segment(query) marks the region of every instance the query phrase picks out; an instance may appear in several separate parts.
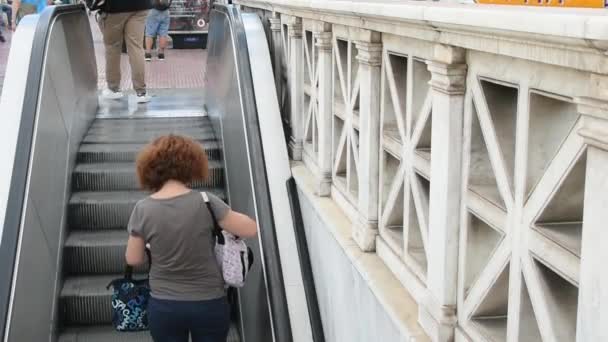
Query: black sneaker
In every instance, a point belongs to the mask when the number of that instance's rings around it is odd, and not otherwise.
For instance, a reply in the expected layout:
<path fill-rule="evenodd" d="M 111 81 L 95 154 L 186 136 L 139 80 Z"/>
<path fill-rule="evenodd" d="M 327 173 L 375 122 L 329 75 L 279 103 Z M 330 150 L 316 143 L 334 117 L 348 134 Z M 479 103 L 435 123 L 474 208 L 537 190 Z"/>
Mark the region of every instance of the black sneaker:
<path fill-rule="evenodd" d="M 5 39 L 3 35 L 1 33 L 0 36 L 0 43 L 5 43 L 6 40 Z"/>
<path fill-rule="evenodd" d="M 165 56 L 164 53 L 159 53 L 158 55 L 158 59 L 159 61 L 163 61 L 165 60 Z"/>
<path fill-rule="evenodd" d="M 150 53 L 145 53 L 145 60 L 147 61 L 151 61 L 152 59 L 152 57 Z"/>

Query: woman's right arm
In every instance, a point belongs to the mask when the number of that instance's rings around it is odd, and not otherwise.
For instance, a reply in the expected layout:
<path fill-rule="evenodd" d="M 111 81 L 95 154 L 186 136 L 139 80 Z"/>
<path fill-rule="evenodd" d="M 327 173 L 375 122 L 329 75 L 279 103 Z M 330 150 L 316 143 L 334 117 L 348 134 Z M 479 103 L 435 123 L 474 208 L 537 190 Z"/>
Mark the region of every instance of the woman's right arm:
<path fill-rule="evenodd" d="M 237 236 L 242 237 L 252 237 L 256 235 L 257 231 L 257 224 L 254 220 L 247 216 L 238 212 L 230 210 L 219 223 L 220 227 L 225 230 Z"/>

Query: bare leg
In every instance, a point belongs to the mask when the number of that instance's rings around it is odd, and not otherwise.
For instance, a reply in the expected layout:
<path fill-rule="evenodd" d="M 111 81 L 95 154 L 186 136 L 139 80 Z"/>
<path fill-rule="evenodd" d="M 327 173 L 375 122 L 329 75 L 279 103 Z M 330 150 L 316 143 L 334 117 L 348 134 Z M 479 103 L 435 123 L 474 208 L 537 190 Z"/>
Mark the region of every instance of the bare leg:
<path fill-rule="evenodd" d="M 159 42 L 159 50 L 158 48 L 159 53 L 164 53 L 165 49 L 167 45 L 167 40 L 168 40 L 166 36 L 161 36 L 158 38 Z"/>
<path fill-rule="evenodd" d="M 146 44 L 145 51 L 146 53 L 150 53 L 152 48 L 153 42 L 153 38 L 151 37 L 146 36 L 145 39 L 145 46 Z"/>

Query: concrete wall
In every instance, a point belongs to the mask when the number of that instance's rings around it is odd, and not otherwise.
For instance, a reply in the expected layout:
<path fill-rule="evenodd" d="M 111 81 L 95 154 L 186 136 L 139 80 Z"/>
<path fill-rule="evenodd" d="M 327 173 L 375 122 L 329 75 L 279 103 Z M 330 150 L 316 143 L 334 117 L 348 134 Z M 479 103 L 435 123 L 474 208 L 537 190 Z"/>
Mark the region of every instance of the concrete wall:
<path fill-rule="evenodd" d="M 317 197 L 312 193 L 312 175 L 300 164 L 294 168 L 294 173 L 299 189 L 299 195 L 308 245 L 326 341 L 351 341 L 356 342 L 379 341 L 427 341 L 427 338 L 416 323 L 417 307 L 414 301 L 401 287 L 398 281 L 376 255 L 362 253 L 350 236 L 350 221 L 333 202 Z"/>
<path fill-rule="evenodd" d="M 431 341 L 608 341 L 608 325 L 600 323 L 608 313 L 608 273 L 601 266 L 608 253 L 600 244 L 608 232 L 600 223 L 607 218 L 608 202 L 604 201 L 607 184 L 598 177 L 608 171 L 608 101 L 608 18 L 603 10 L 570 10 L 506 6 L 482 6 L 403 1 L 273 0 L 237 0 L 238 4 L 268 20 L 273 41 L 276 79 L 286 79 L 288 96 L 291 158 L 300 162 L 314 180 L 307 194 L 318 216 L 334 205 L 347 222 L 328 222 L 327 229 L 349 236 L 339 246 L 361 272 L 359 252 L 380 260 L 412 300 L 410 310 Z M 338 297 L 330 305 L 343 315 L 362 312 L 346 298 Z M 388 296 L 381 306 L 390 316 L 390 303 L 399 300 L 404 294 L 388 291 L 373 291 L 377 298 Z M 322 265 L 328 275 L 352 272 L 347 264 Z M 336 254 L 335 245 L 317 253 Z M 370 289 L 378 284 L 363 277 Z"/>
<path fill-rule="evenodd" d="M 315 282 L 327 341 L 347 341 L 360 342 L 376 340 L 381 341 L 403 341 L 400 331 L 390 319 L 368 286 L 366 281 L 354 266 L 332 234 L 327 226 L 321 219 L 303 193 L 300 192 L 301 205 L 309 248 L 311 256 Z"/>

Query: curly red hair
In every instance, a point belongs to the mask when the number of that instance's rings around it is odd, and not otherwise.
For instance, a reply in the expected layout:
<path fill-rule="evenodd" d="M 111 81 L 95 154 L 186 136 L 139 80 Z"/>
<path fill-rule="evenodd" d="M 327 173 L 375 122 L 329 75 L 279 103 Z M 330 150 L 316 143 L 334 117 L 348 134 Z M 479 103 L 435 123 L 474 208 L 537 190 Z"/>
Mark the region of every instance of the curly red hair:
<path fill-rule="evenodd" d="M 172 135 L 166 135 L 156 139 L 151 143 L 144 147 L 137 157 L 136 167 L 138 180 L 142 188 L 147 190 L 156 191 L 160 190 L 165 183 L 170 180 L 175 180 L 189 185 L 195 181 L 204 180 L 208 177 L 208 159 L 204 150 L 200 144 L 193 140 L 184 136 Z"/>

